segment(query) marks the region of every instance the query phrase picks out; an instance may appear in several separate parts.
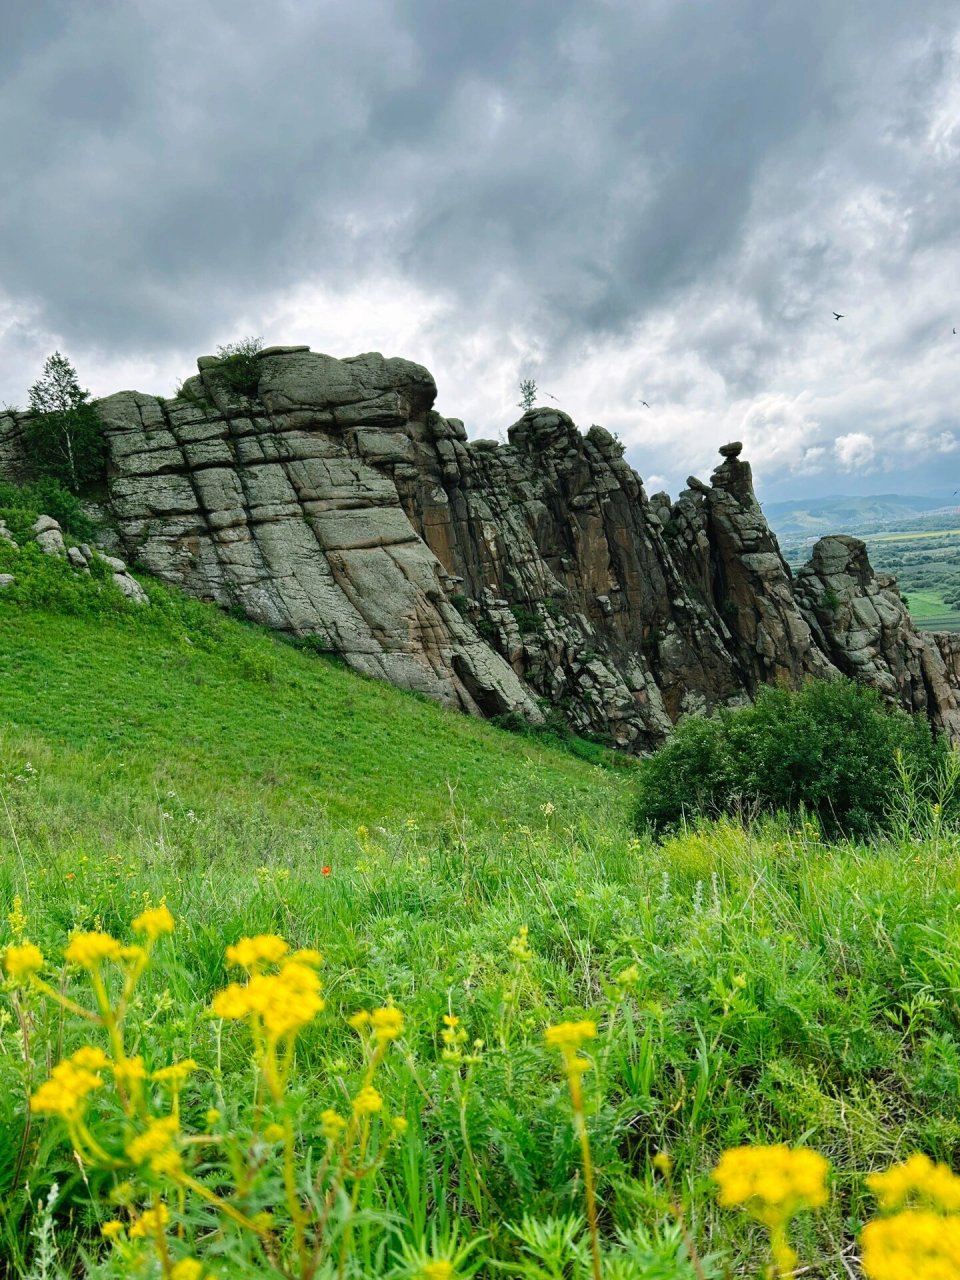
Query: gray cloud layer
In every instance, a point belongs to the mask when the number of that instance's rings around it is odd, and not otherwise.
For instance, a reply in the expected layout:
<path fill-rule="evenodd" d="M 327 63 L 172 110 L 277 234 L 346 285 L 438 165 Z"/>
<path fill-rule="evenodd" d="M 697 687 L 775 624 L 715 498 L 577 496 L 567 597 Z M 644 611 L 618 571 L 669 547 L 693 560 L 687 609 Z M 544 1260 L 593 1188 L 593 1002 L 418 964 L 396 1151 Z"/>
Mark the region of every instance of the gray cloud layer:
<path fill-rule="evenodd" d="M 271 341 L 299 338 L 339 355 L 404 339 L 402 353 L 432 364 L 446 407 L 488 434 L 510 421 L 517 378 L 531 372 L 583 421 L 602 419 L 626 438 L 637 466 L 674 478 L 708 463 L 724 434 L 742 434 L 771 487 L 891 486 L 879 471 L 954 451 L 956 347 L 947 345 L 957 270 L 960 24 L 954 0 L 793 0 L 597 0 L 354 0 L 350 3 L 96 0 L 86 5 L 0 0 L 0 396 L 19 400 L 53 342 L 67 349 L 97 392 L 115 388 L 119 374 L 186 373 L 193 355 L 252 327 Z M 298 323 L 295 335 L 266 325 Z M 838 332 L 831 308 L 848 313 Z"/>

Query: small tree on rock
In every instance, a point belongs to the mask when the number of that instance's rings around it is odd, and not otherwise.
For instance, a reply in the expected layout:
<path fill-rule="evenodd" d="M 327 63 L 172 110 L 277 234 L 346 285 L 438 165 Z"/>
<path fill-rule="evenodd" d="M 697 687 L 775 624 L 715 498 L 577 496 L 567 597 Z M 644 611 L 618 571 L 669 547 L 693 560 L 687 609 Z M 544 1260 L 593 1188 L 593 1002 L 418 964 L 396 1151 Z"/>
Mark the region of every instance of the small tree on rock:
<path fill-rule="evenodd" d="M 100 481 L 104 474 L 106 443 L 99 413 L 90 400 L 90 392 L 80 388 L 76 370 L 58 350 L 45 361 L 41 378 L 28 391 L 30 416 L 24 425 L 33 470 L 38 478 L 54 479 L 76 495 Z"/>
<path fill-rule="evenodd" d="M 521 401 L 517 405 L 526 411 L 534 407 L 537 393 L 537 387 L 534 379 L 527 379 L 520 382 Z"/>

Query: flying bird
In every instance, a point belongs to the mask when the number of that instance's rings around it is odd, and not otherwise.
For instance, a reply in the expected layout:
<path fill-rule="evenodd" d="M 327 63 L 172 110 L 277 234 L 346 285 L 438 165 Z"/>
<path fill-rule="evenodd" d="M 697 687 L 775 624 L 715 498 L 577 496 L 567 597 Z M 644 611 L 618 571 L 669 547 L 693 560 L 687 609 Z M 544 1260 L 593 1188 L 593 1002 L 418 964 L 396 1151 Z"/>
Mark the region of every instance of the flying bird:
<path fill-rule="evenodd" d="M 545 393 L 548 397 L 555 400 L 556 401 L 558 401 L 558 398 L 551 393 Z"/>
<path fill-rule="evenodd" d="M 642 406 L 650 408 L 649 404 L 645 401 L 641 401 Z"/>
<path fill-rule="evenodd" d="M 953 334 L 956 335 L 957 331 L 955 326 L 953 329 Z"/>
<path fill-rule="evenodd" d="M 844 318 L 844 314 L 838 313 L 834 311 L 833 314 L 836 320 L 838 320 L 842 318 Z"/>

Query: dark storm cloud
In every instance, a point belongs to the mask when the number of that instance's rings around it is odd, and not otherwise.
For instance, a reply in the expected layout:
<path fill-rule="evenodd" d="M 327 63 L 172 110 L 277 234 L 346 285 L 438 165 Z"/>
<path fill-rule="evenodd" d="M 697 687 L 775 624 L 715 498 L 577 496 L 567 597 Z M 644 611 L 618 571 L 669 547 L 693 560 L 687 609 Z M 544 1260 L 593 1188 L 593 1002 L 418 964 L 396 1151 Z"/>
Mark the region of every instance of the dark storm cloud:
<path fill-rule="evenodd" d="M 280 0 L 270 5 L 242 0 L 98 0 L 77 4 L 0 0 L 0 305 L 8 359 L 38 330 L 89 352 L 190 351 L 236 336 L 237 316 L 269 315 L 277 298 L 312 281 L 327 295 L 370 283 L 389 277 L 452 303 L 459 331 L 512 328 L 555 371 L 601 346 L 669 327 L 672 337 L 635 374 L 646 393 L 688 405 L 718 380 L 731 399 L 816 377 L 838 335 L 817 327 L 832 307 L 867 310 L 877 339 L 856 352 L 867 374 L 913 357 L 946 319 L 943 298 L 931 298 L 933 314 L 887 325 L 922 258 L 941 274 L 960 211 L 954 121 L 937 119 L 957 61 L 955 0 L 809 0 L 688 0 L 351 0 Z M 864 423 L 825 423 L 823 433 L 848 434 Z"/>
<path fill-rule="evenodd" d="M 737 243 L 749 206 L 754 175 L 766 156 L 839 111 L 852 47 L 894 40 L 939 6 L 847 5 L 842 20 L 835 4 L 716 4 L 580 4 L 554 0 L 479 4 L 416 0 L 377 4 L 363 0 L 349 5 L 110 4 L 31 6 L 7 48 L 0 126 L 4 143 L 0 283 L 13 295 L 37 299 L 57 328 L 107 342 L 171 341 L 185 323 L 211 323 L 239 294 L 277 288 L 314 273 L 331 280 L 380 264 L 399 265 L 422 285 L 453 290 L 483 305 L 484 283 L 494 273 L 515 278 L 518 305 L 569 330 L 617 329 L 672 288 L 694 279 Z"/>

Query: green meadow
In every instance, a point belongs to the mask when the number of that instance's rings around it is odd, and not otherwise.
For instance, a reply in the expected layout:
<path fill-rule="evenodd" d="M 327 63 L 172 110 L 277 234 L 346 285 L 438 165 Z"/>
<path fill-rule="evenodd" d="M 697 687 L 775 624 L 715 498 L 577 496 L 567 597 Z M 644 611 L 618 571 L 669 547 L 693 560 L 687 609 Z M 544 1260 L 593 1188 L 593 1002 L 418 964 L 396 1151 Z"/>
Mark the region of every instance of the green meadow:
<path fill-rule="evenodd" d="M 719 1202 L 711 1172 L 727 1148 L 782 1143 L 814 1148 L 830 1160 L 828 1203 L 798 1213 L 789 1234 L 807 1276 L 859 1275 L 859 1231 L 878 1209 L 866 1177 L 918 1150 L 955 1168 L 960 1157 L 960 841 L 922 807 L 873 843 L 829 842 L 811 821 L 703 822 L 658 841 L 633 829 L 634 769 L 592 746 L 512 735 L 389 688 L 145 581 L 152 605 L 137 611 L 100 582 L 27 552 L 0 551 L 0 571 L 18 572 L 18 584 L 0 595 L 0 950 L 34 944 L 45 958 L 38 977 L 9 975 L 0 998 L 0 1275 L 22 1277 L 408 1276 L 431 1280 L 478 1276 L 676 1280 L 761 1274 L 769 1258 L 766 1229 Z M 244 937 L 280 939 L 317 968 L 323 1009 L 300 971 L 294 1033 L 269 1049 L 274 1004 L 236 1018 L 217 993 L 245 980 L 228 950 Z M 30 1109 L 28 1100 L 77 1049 L 107 1063 L 86 1086 L 80 1120 Z M 61 959 L 77 933 L 118 939 L 101 968 Z M 147 942 L 131 922 L 165 906 L 175 926 Z M 191 1062 L 171 1098 L 170 1069 Z M 376 1011 L 393 1029 L 378 1039 Z"/>

